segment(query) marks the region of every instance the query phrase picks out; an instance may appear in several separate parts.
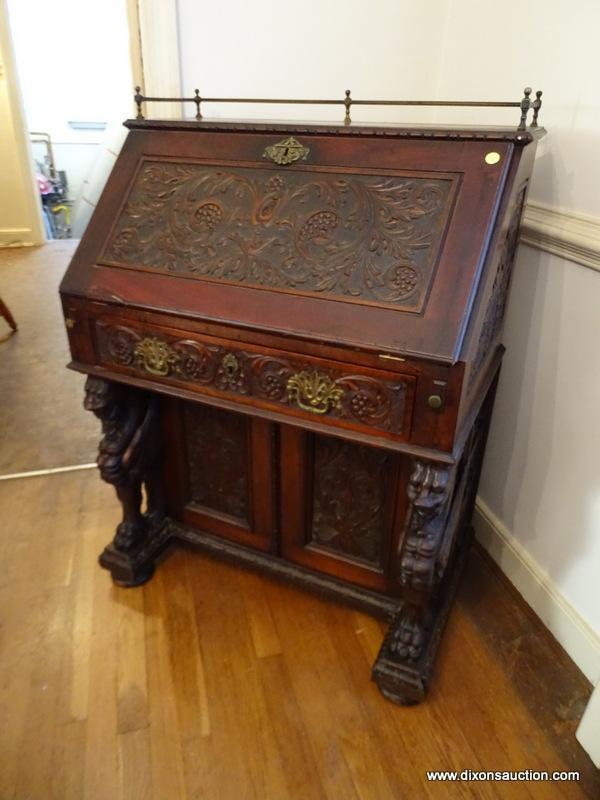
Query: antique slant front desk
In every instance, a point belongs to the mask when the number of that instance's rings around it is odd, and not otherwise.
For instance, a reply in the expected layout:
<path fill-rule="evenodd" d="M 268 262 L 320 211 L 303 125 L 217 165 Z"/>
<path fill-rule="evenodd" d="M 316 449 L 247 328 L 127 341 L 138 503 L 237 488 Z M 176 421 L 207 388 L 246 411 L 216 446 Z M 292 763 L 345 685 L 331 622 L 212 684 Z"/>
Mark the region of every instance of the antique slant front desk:
<path fill-rule="evenodd" d="M 389 617 L 390 627 L 372 672 L 384 695 L 403 704 L 422 699 L 464 554 L 503 347 L 499 340 L 521 217 L 533 163 L 541 92 L 514 104 L 522 119 L 514 128 L 453 128 L 204 121 L 196 93 L 197 120 L 151 121 L 141 117 L 145 99 L 137 92 L 139 111 L 91 222 L 62 283 L 61 292 L 74 369 L 87 373 L 85 407 L 101 418 L 103 431 L 98 460 L 102 477 L 116 487 L 124 518 L 99 560 L 117 583 L 133 587 L 151 578 L 157 556 L 178 541 Z M 349 124 L 352 101 L 348 92 L 343 103 Z"/>

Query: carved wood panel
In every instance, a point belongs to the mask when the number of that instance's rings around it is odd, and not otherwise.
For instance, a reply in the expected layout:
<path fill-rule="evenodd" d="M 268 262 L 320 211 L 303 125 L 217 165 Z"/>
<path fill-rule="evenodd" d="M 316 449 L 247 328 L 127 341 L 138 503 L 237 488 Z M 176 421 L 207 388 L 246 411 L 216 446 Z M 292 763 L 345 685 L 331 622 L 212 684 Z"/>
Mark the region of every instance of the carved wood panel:
<path fill-rule="evenodd" d="M 439 255 L 440 245 L 449 217 L 456 181 L 452 175 L 362 175 L 312 170 L 262 168 L 255 169 L 172 162 L 144 161 L 102 255 L 102 263 L 162 270 L 195 277 L 343 299 L 356 302 L 366 301 L 417 312 L 422 310 Z"/>
<path fill-rule="evenodd" d="M 184 403 L 182 407 L 189 493 L 189 500 L 197 505 L 229 515 L 244 523 L 249 525 L 249 494 L 247 417 L 228 411 L 198 404 Z"/>
<path fill-rule="evenodd" d="M 236 348 L 229 349 L 223 345 L 178 338 L 161 332 L 159 336 L 145 336 L 144 332 L 124 325 L 108 324 L 98 319 L 95 323 L 96 345 L 101 362 L 159 378 L 170 378 L 200 387 L 209 387 L 226 396 L 230 395 L 256 398 L 276 407 L 290 407 L 337 419 L 349 421 L 399 435 L 403 433 L 408 390 L 414 380 L 409 376 L 397 376 L 390 380 L 321 367 L 315 368 L 312 363 L 297 359 L 251 352 Z"/>
<path fill-rule="evenodd" d="M 383 567 L 385 547 L 388 541 L 389 525 L 389 494 L 387 477 L 391 469 L 391 462 L 394 457 L 392 453 L 317 434 L 314 438 L 312 489 L 312 514 L 309 524 L 309 545 L 320 550 L 336 552 L 378 567 Z"/>
<path fill-rule="evenodd" d="M 503 322 L 518 243 L 519 230 L 527 188 L 527 182 L 518 193 L 505 238 L 490 296 L 483 320 L 478 343 L 469 378 L 469 390 L 473 387 L 477 377 L 490 352 L 491 347 L 495 341 Z"/>

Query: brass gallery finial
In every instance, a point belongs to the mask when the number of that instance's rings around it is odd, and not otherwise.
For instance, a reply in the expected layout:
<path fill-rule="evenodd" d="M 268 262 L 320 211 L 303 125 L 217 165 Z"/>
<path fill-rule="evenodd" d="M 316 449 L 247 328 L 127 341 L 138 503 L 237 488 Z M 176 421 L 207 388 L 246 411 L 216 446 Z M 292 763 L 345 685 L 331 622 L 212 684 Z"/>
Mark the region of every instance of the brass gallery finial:
<path fill-rule="evenodd" d="M 202 120 L 202 115 L 200 110 L 200 106 L 201 100 L 198 89 L 194 89 L 195 95 L 193 99 L 196 105 L 196 117 L 194 117 L 198 120 Z"/>
<path fill-rule="evenodd" d="M 142 102 L 145 100 L 141 93 L 141 86 L 135 86 L 135 91 L 134 100 L 136 104 L 137 108 L 137 114 L 136 119 L 143 119 L 144 117 L 142 111 Z"/>
<path fill-rule="evenodd" d="M 347 89 L 345 92 L 345 101 L 344 99 L 345 111 L 344 124 L 347 125 L 351 124 L 350 110 L 352 102 L 351 97 L 351 90 Z"/>
<path fill-rule="evenodd" d="M 531 124 L 531 127 L 537 127 L 538 121 L 538 117 L 539 111 L 542 105 L 542 101 L 541 99 L 543 92 L 539 89 L 536 93 L 536 99 L 532 102 L 533 112 L 533 116 Z"/>
<path fill-rule="evenodd" d="M 518 126 L 518 130 L 525 130 L 527 117 L 531 104 L 530 97 L 532 90 L 531 86 L 524 89 L 524 96 L 520 104 L 521 114 L 520 121 Z"/>

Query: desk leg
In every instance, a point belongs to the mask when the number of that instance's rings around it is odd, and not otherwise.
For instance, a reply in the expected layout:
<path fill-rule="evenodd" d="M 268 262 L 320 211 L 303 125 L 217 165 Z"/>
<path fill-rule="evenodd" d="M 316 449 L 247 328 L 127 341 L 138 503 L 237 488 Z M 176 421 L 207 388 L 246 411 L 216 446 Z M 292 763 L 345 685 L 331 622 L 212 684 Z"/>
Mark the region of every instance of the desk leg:
<path fill-rule="evenodd" d="M 471 538 L 471 521 L 497 381 L 497 376 L 490 389 L 464 449 L 460 462 L 452 466 L 433 461 L 414 459 L 407 490 L 409 503 L 403 536 L 399 545 L 396 573 L 402 589 L 403 605 L 392 623 L 373 668 L 373 679 L 387 698 L 401 704 L 418 703 L 425 695 L 440 637 L 447 619 Z"/>
<path fill-rule="evenodd" d="M 434 607 L 438 576 L 437 563 L 449 514 L 450 502 L 454 480 L 454 470 L 447 465 L 414 459 L 407 491 L 410 502 L 397 560 L 397 575 L 402 588 L 403 605 L 393 621 L 373 669 L 373 677 L 384 695 L 395 702 L 406 704 L 419 702 L 425 694 L 426 668 L 430 640 L 434 626 Z"/>
<path fill-rule="evenodd" d="M 94 413 L 102 422 L 102 434 L 97 461 L 102 479 L 114 486 L 123 510 L 123 517 L 117 528 L 114 539 L 105 549 L 99 559 L 102 566 L 110 571 L 114 582 L 124 586 L 135 586 L 145 582 L 153 575 L 155 558 L 168 542 L 168 527 L 165 523 L 164 506 L 159 468 L 160 454 L 159 410 L 158 399 L 155 395 L 90 375 L 86 381 L 84 407 Z M 146 487 L 147 505 L 146 513 L 142 512 L 142 486 Z"/>

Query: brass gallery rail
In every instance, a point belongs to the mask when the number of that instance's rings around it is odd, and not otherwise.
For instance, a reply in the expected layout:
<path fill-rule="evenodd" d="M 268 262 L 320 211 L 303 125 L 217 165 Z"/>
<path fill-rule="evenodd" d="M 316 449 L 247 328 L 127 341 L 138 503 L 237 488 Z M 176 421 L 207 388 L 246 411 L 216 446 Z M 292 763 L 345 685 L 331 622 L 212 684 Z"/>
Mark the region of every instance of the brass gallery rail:
<path fill-rule="evenodd" d="M 533 108 L 531 127 L 537 127 L 539 113 L 542 103 L 542 90 L 536 91 L 536 99 L 532 101 L 530 97 L 532 91 L 531 87 L 525 87 L 522 101 L 460 101 L 438 100 L 433 101 L 419 100 L 355 100 L 351 98 L 351 90 L 346 90 L 344 99 L 245 98 L 201 97 L 197 88 L 193 97 L 157 97 L 141 95 L 141 86 L 136 86 L 134 98 L 137 108 L 137 119 L 144 119 L 142 104 L 146 102 L 193 102 L 196 106 L 196 120 L 202 119 L 201 103 L 234 103 L 300 105 L 343 105 L 345 109 L 344 124 L 348 126 L 351 122 L 350 110 L 352 106 L 423 106 L 456 107 L 520 108 L 521 113 L 517 130 L 526 130 L 528 111 Z"/>

